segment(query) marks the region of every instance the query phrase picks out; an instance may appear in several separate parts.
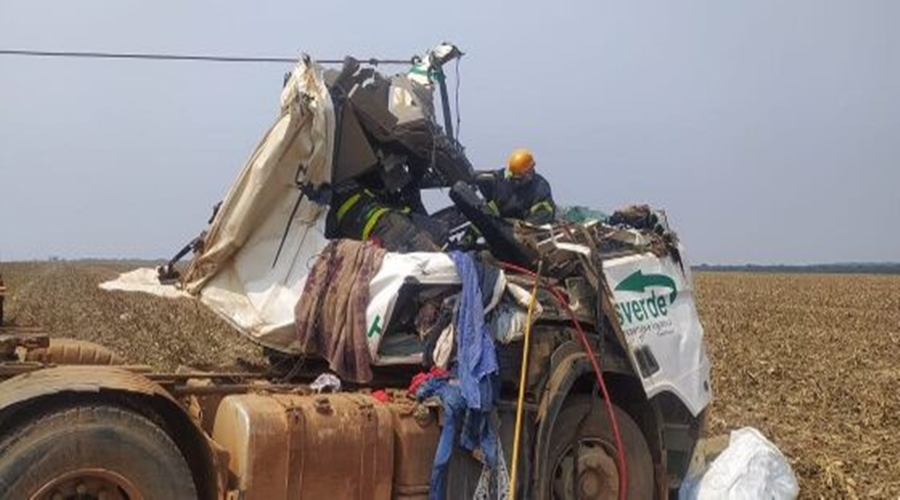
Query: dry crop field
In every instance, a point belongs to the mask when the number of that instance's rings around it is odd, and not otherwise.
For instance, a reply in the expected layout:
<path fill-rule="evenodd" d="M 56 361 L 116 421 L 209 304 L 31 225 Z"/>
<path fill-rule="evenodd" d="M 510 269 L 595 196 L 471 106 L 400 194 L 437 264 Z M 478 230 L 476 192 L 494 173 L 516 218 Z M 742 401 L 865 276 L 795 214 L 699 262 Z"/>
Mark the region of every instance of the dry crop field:
<path fill-rule="evenodd" d="M 900 365 L 900 276 L 819 275 L 696 273 L 697 300 L 713 365 L 714 397 L 709 420 L 710 435 L 745 426 L 757 427 L 788 455 L 800 482 L 802 498 L 900 498 Z M 203 308 L 188 300 L 174 301 L 141 295 L 101 291 L 96 284 L 136 265 L 127 263 L 3 263 L 0 269 L 11 291 L 7 316 L 20 324 L 40 324 L 55 333 L 100 342 L 133 361 L 169 371 L 182 364 L 228 365 L 262 362 L 260 351 Z"/>
<path fill-rule="evenodd" d="M 717 434 L 739 426 L 756 426 L 787 454 L 800 481 L 802 498 L 900 498 L 900 399 L 898 393 L 900 370 L 900 276 L 699 273 L 696 278 L 697 298 L 713 366 L 714 399 L 710 415 L 710 433 Z"/>

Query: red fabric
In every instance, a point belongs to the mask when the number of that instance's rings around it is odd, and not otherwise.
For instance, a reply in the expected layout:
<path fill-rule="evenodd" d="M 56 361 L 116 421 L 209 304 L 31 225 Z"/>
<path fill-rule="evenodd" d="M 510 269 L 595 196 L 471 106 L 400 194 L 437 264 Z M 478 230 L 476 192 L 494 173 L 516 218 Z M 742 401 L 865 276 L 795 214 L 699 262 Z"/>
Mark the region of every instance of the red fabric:
<path fill-rule="evenodd" d="M 411 396 L 415 396 L 418 389 L 423 383 L 432 378 L 437 377 L 449 377 L 449 371 L 433 366 L 429 372 L 421 372 L 415 375 L 411 380 L 408 392 Z"/>
<path fill-rule="evenodd" d="M 410 385 L 408 389 L 408 394 L 414 397 L 420 385 L 428 379 L 429 375 L 427 372 L 420 372 L 413 377 L 411 381 Z"/>
<path fill-rule="evenodd" d="M 372 397 L 382 403 L 391 403 L 391 396 L 384 390 L 378 390 L 371 393 Z"/>

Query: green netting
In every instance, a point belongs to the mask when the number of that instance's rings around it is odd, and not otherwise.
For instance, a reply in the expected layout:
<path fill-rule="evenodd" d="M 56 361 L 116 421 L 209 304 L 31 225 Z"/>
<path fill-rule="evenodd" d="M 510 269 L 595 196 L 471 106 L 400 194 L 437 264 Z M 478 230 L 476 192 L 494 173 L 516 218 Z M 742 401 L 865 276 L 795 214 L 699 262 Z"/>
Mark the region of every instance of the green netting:
<path fill-rule="evenodd" d="M 605 213 L 588 207 L 580 206 L 567 206 L 569 207 L 559 206 L 557 212 L 558 217 L 563 220 L 574 223 L 582 223 L 590 221 L 606 221 L 609 216 Z"/>

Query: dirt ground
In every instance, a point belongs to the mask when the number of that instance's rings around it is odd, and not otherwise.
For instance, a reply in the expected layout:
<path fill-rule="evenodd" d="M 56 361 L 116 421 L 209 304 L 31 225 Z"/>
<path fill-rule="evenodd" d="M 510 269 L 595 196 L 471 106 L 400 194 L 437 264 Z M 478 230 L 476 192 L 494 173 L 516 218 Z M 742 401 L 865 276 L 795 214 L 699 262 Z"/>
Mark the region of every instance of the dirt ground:
<path fill-rule="evenodd" d="M 900 498 L 900 365 L 900 277 L 879 276 L 700 273 L 696 274 L 697 300 L 713 365 L 714 397 L 709 420 L 710 435 L 745 426 L 757 427 L 786 453 L 800 481 L 801 498 Z M 171 301 L 143 295 L 101 291 L 96 284 L 137 266 L 133 263 L 3 263 L 0 269 L 10 290 L 6 317 L 20 324 L 38 324 L 55 333 L 99 342 L 122 354 L 132 362 L 149 364 L 160 370 L 171 370 L 182 364 L 210 364 L 228 368 L 237 362 L 262 363 L 260 350 L 203 307 L 188 300 Z"/>

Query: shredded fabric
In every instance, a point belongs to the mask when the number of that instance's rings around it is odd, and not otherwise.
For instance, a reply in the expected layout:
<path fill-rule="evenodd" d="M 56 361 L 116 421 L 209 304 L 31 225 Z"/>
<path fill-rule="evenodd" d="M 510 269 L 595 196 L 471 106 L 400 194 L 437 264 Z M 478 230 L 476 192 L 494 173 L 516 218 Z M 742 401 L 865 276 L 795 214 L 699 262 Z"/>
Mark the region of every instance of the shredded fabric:
<path fill-rule="evenodd" d="M 497 500 L 507 500 L 509 492 L 509 486 L 510 478 L 508 468 L 505 461 L 502 447 L 498 440 L 498 463 L 496 468 L 492 469 L 486 464 L 483 465 L 482 471 L 472 500 L 490 500 L 492 497 L 491 492 Z"/>
<path fill-rule="evenodd" d="M 321 355 L 329 362 L 329 366 L 341 379 L 359 383 L 366 383 L 372 379 L 371 358 L 366 339 L 366 309 L 369 299 L 369 282 L 379 269 L 386 251 L 368 243 L 351 240 L 338 240 L 330 243 L 319 256 L 309 273 L 303 291 L 295 308 L 295 323 L 302 353 Z"/>

